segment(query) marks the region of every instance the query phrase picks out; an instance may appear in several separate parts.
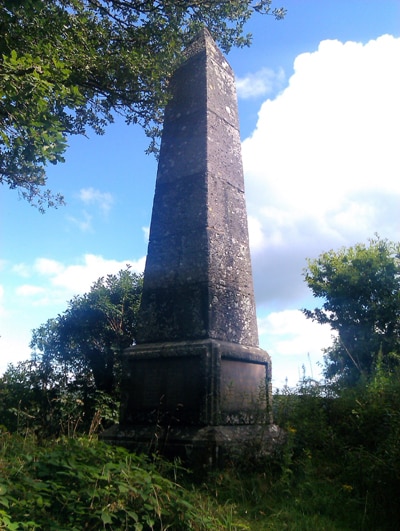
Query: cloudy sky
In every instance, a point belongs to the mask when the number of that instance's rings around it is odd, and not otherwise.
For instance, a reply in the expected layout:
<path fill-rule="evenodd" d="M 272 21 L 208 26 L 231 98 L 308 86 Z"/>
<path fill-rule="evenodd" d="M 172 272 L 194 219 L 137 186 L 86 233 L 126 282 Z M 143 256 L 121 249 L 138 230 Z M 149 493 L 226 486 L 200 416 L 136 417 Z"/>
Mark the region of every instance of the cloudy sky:
<path fill-rule="evenodd" d="M 281 0 L 289 11 L 284 21 L 277 22 L 271 17 L 256 17 L 247 26 L 255 38 L 251 48 L 233 51 L 228 57 L 237 77 L 250 238 L 259 322 L 260 343 L 272 356 L 274 385 L 280 388 L 286 380 L 294 386 L 303 372 L 318 379 L 321 350 L 332 342 L 330 330 L 306 320 L 298 309 L 317 305 L 301 277 L 307 258 L 313 258 L 325 251 L 366 241 L 376 233 L 392 240 L 399 240 L 400 162 L 399 148 L 400 108 L 400 5 L 399 0 L 377 2 L 372 0 Z M 156 174 L 156 161 L 143 153 L 148 143 L 140 129 L 117 122 L 101 137 L 70 139 L 66 163 L 49 169 L 49 187 L 66 195 L 67 206 L 42 215 L 19 199 L 15 191 L 0 189 L 1 212 L 0 305 L 0 372 L 10 363 L 29 358 L 31 330 L 66 310 L 68 300 L 77 294 L 86 292 L 98 277 L 121 270 L 128 263 L 137 271 L 143 271 Z"/>

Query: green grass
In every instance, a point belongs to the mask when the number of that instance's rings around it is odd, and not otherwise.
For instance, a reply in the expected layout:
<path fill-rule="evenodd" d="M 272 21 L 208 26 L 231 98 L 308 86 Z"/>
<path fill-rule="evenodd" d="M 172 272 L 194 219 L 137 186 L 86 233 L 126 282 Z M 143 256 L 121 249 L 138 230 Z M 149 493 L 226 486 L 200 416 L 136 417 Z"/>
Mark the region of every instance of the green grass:
<path fill-rule="evenodd" d="M 27 529 L 54 530 L 152 530 L 241 530 L 342 531 L 358 529 L 375 529 L 366 525 L 364 508 L 351 488 L 334 479 L 308 455 L 303 457 L 303 463 L 291 464 L 282 455 L 266 458 L 264 463 L 257 463 L 258 470 L 249 471 L 242 463 L 236 463 L 234 468 L 208 474 L 207 481 L 199 481 L 180 467 L 159 459 L 151 460 L 88 438 L 68 439 L 38 444 L 34 438 L 3 433 L 0 439 L 0 529 L 17 530 Z M 288 443 L 281 451 L 293 453 L 293 443 Z M 293 472 L 287 473 L 282 468 L 282 463 Z"/>

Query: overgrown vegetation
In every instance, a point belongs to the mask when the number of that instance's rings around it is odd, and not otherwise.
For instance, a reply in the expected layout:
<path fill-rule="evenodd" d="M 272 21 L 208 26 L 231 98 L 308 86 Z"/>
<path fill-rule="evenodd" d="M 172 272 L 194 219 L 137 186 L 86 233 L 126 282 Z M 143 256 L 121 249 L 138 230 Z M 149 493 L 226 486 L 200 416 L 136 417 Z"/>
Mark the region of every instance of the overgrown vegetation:
<path fill-rule="evenodd" d="M 400 520 L 400 508 L 397 502 L 400 491 L 400 374 L 377 371 L 373 378 L 346 390 L 331 384 L 318 384 L 306 377 L 294 389 L 284 388 L 274 396 L 274 421 L 286 429 L 286 443 L 277 449 L 276 453 L 257 460 L 250 454 L 243 454 L 242 459 L 223 471 L 218 472 L 206 487 L 221 503 L 234 500 L 239 514 L 253 530 L 335 531 L 374 530 L 394 530 Z"/>
<path fill-rule="evenodd" d="M 71 388 L 75 382 L 77 386 L 89 383 L 98 390 L 116 398 L 119 394 L 120 370 L 120 356 L 124 349 L 131 346 L 135 343 L 138 314 L 142 291 L 143 276 L 132 272 L 128 267 L 117 274 L 99 278 L 92 286 L 88 293 L 74 297 L 69 303 L 66 311 L 34 330 L 30 346 L 33 350 L 32 357 L 36 361 L 42 380 L 47 379 L 46 388 L 50 381 L 67 382 Z"/>
<path fill-rule="evenodd" d="M 311 531 L 330 530 L 394 530 L 400 518 L 400 508 L 397 502 L 400 492 L 400 373 L 377 370 L 372 378 L 348 389 L 340 389 L 333 385 L 321 384 L 305 379 L 294 389 L 285 388 L 274 396 L 274 420 L 287 431 L 286 442 L 271 455 L 256 457 L 248 450 L 222 470 L 211 472 L 204 478 L 189 473 L 176 464 L 168 464 L 159 457 L 150 459 L 99 443 L 94 433 L 99 423 L 93 422 L 89 436 L 77 436 L 78 430 L 72 430 L 69 437 L 38 439 L 34 434 L 44 419 L 34 417 L 34 409 L 12 408 L 0 413 L 0 422 L 9 421 L 12 416 L 25 420 L 11 430 L 3 425 L 0 438 L 0 528 L 13 530 L 28 529 L 141 529 L 145 530 L 228 529 L 279 530 L 283 529 Z M 66 417 L 73 425 L 76 420 L 68 409 L 62 414 L 65 404 L 59 403 L 61 424 Z M 2 379 L 2 393 L 5 387 Z"/>
<path fill-rule="evenodd" d="M 173 469 L 164 462 L 151 461 L 144 457 L 131 454 L 121 448 L 116 448 L 85 438 L 69 438 L 38 445 L 33 438 L 3 433 L 0 437 L 0 468 L 2 473 L 0 483 L 0 528 L 9 530 L 32 529 L 61 531 L 110 529 L 119 530 L 181 529 L 206 530 L 230 529 L 226 525 L 230 513 L 227 507 L 220 509 L 215 502 L 194 491 L 186 489 L 170 478 Z"/>
<path fill-rule="evenodd" d="M 208 530 L 381 531 L 397 530 L 400 519 L 400 431 L 399 302 L 399 247 L 378 238 L 367 247 L 360 245 L 336 253 L 332 251 L 309 263 L 308 282 L 314 293 L 327 299 L 323 307 L 308 314 L 325 322 L 325 318 L 338 325 L 339 337 L 347 337 L 347 349 L 341 350 L 336 342 L 326 353 L 326 377 L 334 364 L 333 379 L 319 383 L 304 377 L 295 389 L 284 388 L 274 396 L 274 421 L 286 432 L 285 442 L 268 455 L 248 447 L 239 450 L 225 468 L 201 476 L 154 456 L 147 458 L 99 443 L 96 434 L 117 418 L 118 370 L 109 391 L 98 384 L 103 380 L 95 376 L 94 349 L 115 368 L 116 352 L 134 340 L 137 307 L 140 299 L 141 279 L 128 271 L 99 280 L 88 294 L 72 300 L 68 311 L 35 332 L 33 344 L 37 349 L 32 360 L 9 367 L 0 380 L 0 529 L 15 531 L 36 529 L 45 530 Z M 354 359 L 363 370 L 354 371 Z"/>

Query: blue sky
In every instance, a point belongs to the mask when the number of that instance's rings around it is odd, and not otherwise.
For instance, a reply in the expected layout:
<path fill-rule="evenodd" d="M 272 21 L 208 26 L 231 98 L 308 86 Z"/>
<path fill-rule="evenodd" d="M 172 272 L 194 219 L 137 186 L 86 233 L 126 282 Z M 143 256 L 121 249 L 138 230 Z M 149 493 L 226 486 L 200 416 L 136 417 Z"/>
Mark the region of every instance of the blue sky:
<path fill-rule="evenodd" d="M 318 377 L 322 349 L 331 343 L 331 330 L 306 320 L 298 309 L 316 305 L 301 278 L 307 257 L 317 257 L 321 252 L 366 241 L 376 233 L 395 241 L 399 236 L 400 163 L 399 150 L 400 104 L 400 2 L 363 0 L 281 0 L 288 11 L 285 21 L 277 22 L 271 17 L 254 16 L 247 28 L 253 35 L 253 46 L 233 51 L 227 56 L 237 79 L 249 226 L 261 346 L 272 355 L 274 385 L 280 387 L 287 380 L 293 386 L 301 375 L 303 365 L 309 376 Z M 144 267 L 156 172 L 156 160 L 144 154 L 148 142 L 140 128 L 117 121 L 104 135 L 70 139 L 65 163 L 48 169 L 49 187 L 64 194 L 68 205 L 43 215 L 20 199 L 15 191 L 0 189 L 1 218 L 0 249 L 0 372 L 10 363 L 29 358 L 31 330 L 66 310 L 67 303 L 74 295 L 86 292 L 98 277 L 116 272 L 129 263 L 139 272 Z"/>

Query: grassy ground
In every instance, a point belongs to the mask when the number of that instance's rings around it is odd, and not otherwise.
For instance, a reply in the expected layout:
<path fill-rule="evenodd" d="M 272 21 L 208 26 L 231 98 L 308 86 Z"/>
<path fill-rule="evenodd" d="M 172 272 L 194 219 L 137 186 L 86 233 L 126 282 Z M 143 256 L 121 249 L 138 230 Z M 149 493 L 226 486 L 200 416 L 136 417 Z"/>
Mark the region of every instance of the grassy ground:
<path fill-rule="evenodd" d="M 88 437 L 67 438 L 38 441 L 30 432 L 12 434 L 0 427 L 0 528 L 12 531 L 29 530 L 53 531 L 112 530 L 174 530 L 217 530 L 364 531 L 394 531 L 400 520 L 400 380 L 392 375 L 337 394 L 321 387 L 303 386 L 274 397 L 275 421 L 286 430 L 286 441 L 271 455 L 263 455 L 244 448 L 224 470 L 215 471 L 201 478 L 181 468 L 177 464 L 130 454 L 121 448 L 113 448 Z"/>
<path fill-rule="evenodd" d="M 61 440 L 38 444 L 34 437 L 23 437 L 3 433 L 0 439 L 0 529 L 17 530 L 27 529 L 58 530 L 108 529 L 113 530 L 191 530 L 299 530 L 309 531 L 362 529 L 363 509 L 352 502 L 346 490 L 332 482 L 312 480 L 310 471 L 299 481 L 285 473 L 280 465 L 269 460 L 257 465 L 265 470 L 245 470 L 244 466 L 213 473 L 200 482 L 180 468 L 160 460 L 152 461 L 86 438 Z"/>

